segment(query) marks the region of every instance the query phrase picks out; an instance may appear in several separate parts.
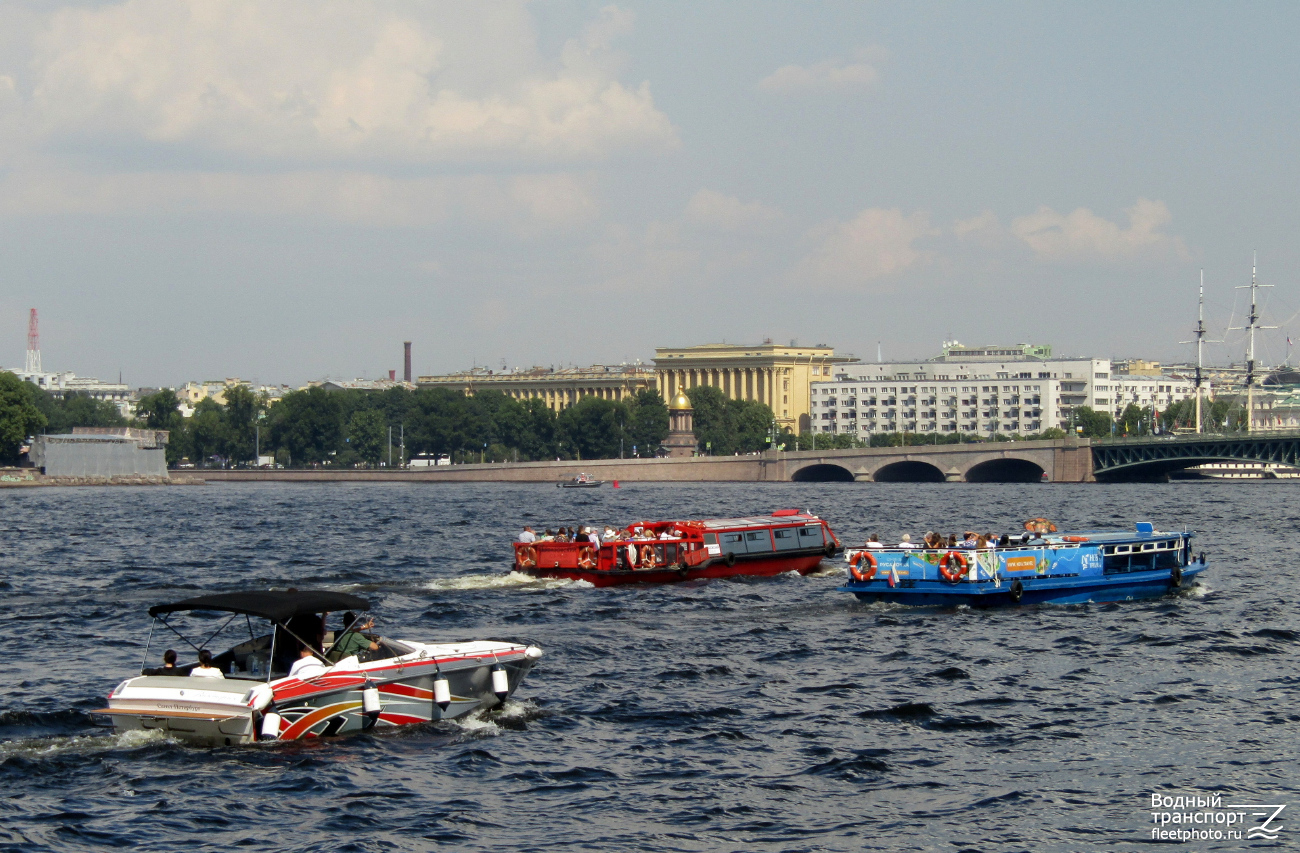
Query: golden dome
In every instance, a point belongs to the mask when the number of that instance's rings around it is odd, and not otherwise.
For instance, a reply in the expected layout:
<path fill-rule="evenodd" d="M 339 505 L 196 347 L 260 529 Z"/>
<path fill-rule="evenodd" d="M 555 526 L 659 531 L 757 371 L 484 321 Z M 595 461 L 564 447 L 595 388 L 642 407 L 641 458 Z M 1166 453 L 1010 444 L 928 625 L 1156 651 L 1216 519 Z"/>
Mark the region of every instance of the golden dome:
<path fill-rule="evenodd" d="M 670 403 L 668 407 L 670 411 L 692 410 L 692 406 L 688 397 L 683 393 L 679 393 Z"/>

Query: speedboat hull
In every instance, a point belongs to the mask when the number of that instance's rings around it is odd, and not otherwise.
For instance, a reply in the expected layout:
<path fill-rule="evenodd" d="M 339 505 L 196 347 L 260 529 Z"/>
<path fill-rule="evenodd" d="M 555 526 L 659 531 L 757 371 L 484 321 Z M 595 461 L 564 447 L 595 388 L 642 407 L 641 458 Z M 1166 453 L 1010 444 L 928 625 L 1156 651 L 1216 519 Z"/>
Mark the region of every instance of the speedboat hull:
<path fill-rule="evenodd" d="M 250 743 L 256 740 L 294 740 L 451 719 L 505 703 L 542 654 L 539 648 L 504 643 L 478 642 L 455 645 L 425 645 L 404 641 L 414 651 L 401 657 L 365 663 L 351 657 L 328 669 L 321 668 L 304 678 L 288 676 L 268 683 L 241 678 L 212 679 L 168 676 L 143 676 L 127 680 L 113 690 L 108 707 L 95 712 L 111 717 L 117 731 L 160 730 L 178 739 L 199 745 L 222 746 Z M 435 678 L 446 677 L 449 696 L 445 708 L 435 701 Z M 377 709 L 367 712 L 364 691 L 372 686 L 378 693 Z M 505 673 L 505 690 L 493 678 L 498 667 Z"/>

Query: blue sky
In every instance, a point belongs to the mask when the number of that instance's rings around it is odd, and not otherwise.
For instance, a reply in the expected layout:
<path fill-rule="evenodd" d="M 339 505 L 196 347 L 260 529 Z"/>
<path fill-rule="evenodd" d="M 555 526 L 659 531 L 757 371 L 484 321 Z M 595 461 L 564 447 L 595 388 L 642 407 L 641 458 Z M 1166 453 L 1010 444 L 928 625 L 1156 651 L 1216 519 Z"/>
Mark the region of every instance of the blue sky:
<path fill-rule="evenodd" d="M 1048 342 L 1063 354 L 1187 359 L 1199 269 L 1205 269 L 1210 326 L 1240 325 L 1252 251 L 1258 251 L 1267 318 L 1285 328 L 1264 335 L 1261 356 L 1280 362 L 1300 304 L 1300 180 L 1297 151 L 1300 8 L 1292 3 L 1223 4 L 515 3 L 473 4 L 203 0 L 0 4 L 0 284 L 0 363 L 21 365 L 27 308 L 40 309 L 45 366 L 148 386 L 235 375 L 271 383 L 379 374 L 400 366 L 402 340 L 414 340 L 415 371 L 648 360 L 656 346 L 794 339 L 868 357 L 926 358 L 950 337 L 969 343 Z M 1242 358 L 1239 331 L 1209 354 L 1221 363 Z"/>

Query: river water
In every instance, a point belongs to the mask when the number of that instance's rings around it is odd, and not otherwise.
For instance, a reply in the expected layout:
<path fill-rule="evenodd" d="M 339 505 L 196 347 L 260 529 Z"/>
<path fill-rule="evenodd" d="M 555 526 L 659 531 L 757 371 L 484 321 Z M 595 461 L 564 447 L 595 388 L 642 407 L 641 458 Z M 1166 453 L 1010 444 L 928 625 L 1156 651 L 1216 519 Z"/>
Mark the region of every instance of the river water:
<path fill-rule="evenodd" d="M 1221 794 L 1223 803 L 1288 804 L 1280 840 L 1193 842 L 1184 849 L 1283 847 L 1300 837 L 1297 730 L 1300 725 L 1297 505 L 1292 484 L 1179 483 L 1164 485 L 650 484 L 577 491 L 537 485 L 347 484 L 269 484 L 172 488 L 29 489 L 0 491 L 4 510 L 0 581 L 7 618 L 0 622 L 0 851 L 128 847 L 139 850 L 396 851 L 436 849 L 538 851 L 1140 850 L 1151 844 L 1151 795 Z M 114 736 L 86 713 L 141 662 L 150 605 L 206 592 L 291 585 L 350 590 L 372 599 L 383 634 L 426 641 L 495 638 L 537 643 L 547 653 L 502 713 L 369 735 L 214 750 L 187 747 L 156 736 Z M 1150 602 L 977 611 L 865 605 L 841 591 L 842 561 L 815 575 L 609 589 L 509 575 L 510 540 L 521 524 L 624 523 L 632 519 L 750 514 L 783 507 L 815 510 L 847 542 L 938 529 L 1013 531 L 1024 518 L 1045 515 L 1072 529 L 1128 527 L 1135 519 L 1197 530 L 1211 566 L 1193 590 Z"/>

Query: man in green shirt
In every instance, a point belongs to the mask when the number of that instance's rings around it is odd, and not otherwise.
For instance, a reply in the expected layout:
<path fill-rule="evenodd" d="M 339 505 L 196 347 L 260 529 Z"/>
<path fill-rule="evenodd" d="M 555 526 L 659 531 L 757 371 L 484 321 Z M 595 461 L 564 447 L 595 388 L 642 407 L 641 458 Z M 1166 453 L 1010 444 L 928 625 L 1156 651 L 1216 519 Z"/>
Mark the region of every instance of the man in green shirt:
<path fill-rule="evenodd" d="M 373 628 L 373 618 L 369 619 L 364 625 L 358 625 L 356 615 L 349 611 L 343 617 L 344 631 L 335 641 L 327 656 L 332 662 L 336 662 L 365 650 L 377 651 L 380 647 L 377 641 L 372 641 L 360 632 Z"/>

